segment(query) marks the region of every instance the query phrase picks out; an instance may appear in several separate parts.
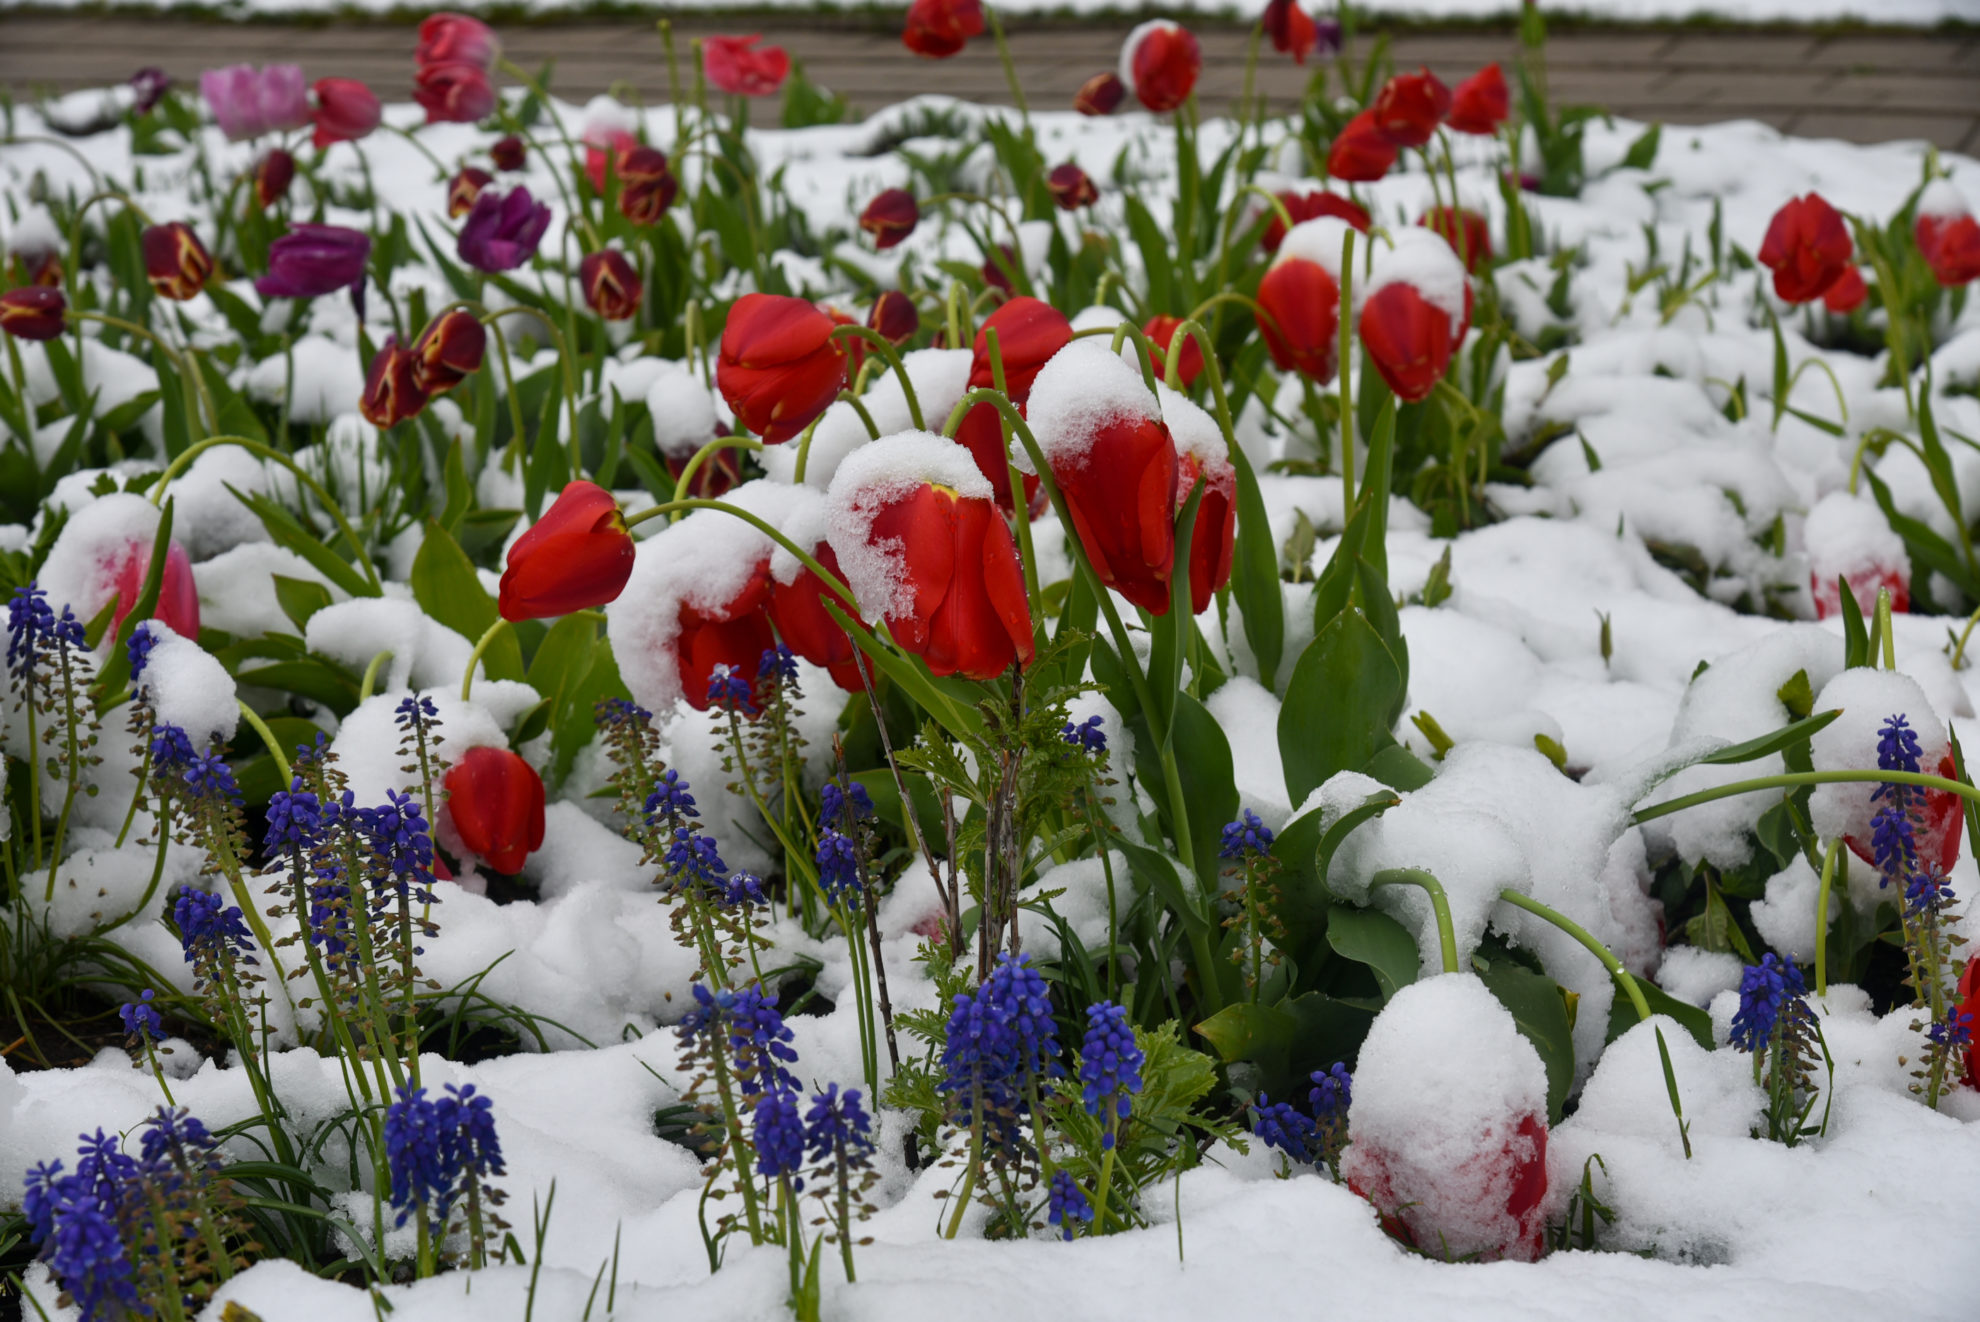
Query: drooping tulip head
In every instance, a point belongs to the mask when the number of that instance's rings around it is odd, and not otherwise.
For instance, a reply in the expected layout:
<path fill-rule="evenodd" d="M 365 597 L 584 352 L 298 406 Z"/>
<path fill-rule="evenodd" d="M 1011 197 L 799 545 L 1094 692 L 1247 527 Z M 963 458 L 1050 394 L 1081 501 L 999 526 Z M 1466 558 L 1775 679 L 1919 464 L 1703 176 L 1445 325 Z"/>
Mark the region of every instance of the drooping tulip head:
<path fill-rule="evenodd" d="M 328 78 L 317 81 L 312 88 L 316 98 L 312 119 L 314 126 L 313 145 L 320 150 L 336 142 L 357 141 L 367 136 L 377 128 L 382 118 L 382 109 L 378 98 L 365 83 L 355 79 Z"/>
<path fill-rule="evenodd" d="M 644 287 L 638 272 L 623 252 L 614 248 L 588 254 L 580 262 L 580 283 L 588 306 L 607 322 L 629 320 L 638 312 Z"/>
<path fill-rule="evenodd" d="M 141 235 L 141 245 L 149 283 L 159 296 L 176 301 L 187 301 L 202 291 L 214 268 L 212 258 L 193 230 L 182 221 L 145 227 Z"/>
<path fill-rule="evenodd" d="M 264 298 L 314 298 L 353 286 L 363 279 L 372 239 L 361 231 L 339 226 L 299 224 L 269 245 L 269 272 L 255 281 L 257 292 Z"/>
<path fill-rule="evenodd" d="M 1123 84 L 1152 112 L 1163 113 L 1179 108 L 1190 96 L 1201 70 L 1201 49 L 1196 37 L 1185 28 L 1169 20 L 1159 19 L 1146 22 L 1133 29 L 1124 43 L 1118 73 Z"/>
<path fill-rule="evenodd" d="M 1367 211 L 1348 199 L 1327 191 L 1287 192 L 1275 194 L 1294 224 L 1324 216 L 1335 216 L 1345 221 L 1361 234 L 1368 233 L 1371 221 Z M 1261 237 L 1261 247 L 1268 253 L 1276 253 L 1286 233 L 1285 222 L 1278 217 L 1276 210 Z"/>
<path fill-rule="evenodd" d="M 618 209 L 626 219 L 637 225 L 656 225 L 677 195 L 678 183 L 664 154 L 651 146 L 636 143 L 620 151 L 616 164 L 620 185 Z"/>
<path fill-rule="evenodd" d="M 1433 207 L 1420 218 L 1418 224 L 1443 237 L 1464 261 L 1467 271 L 1474 273 L 1490 265 L 1492 254 L 1489 225 L 1483 216 L 1467 208 Z"/>
<path fill-rule="evenodd" d="M 1096 74 L 1087 80 L 1076 93 L 1074 100 L 1075 111 L 1090 117 L 1102 117 L 1112 114 L 1126 96 L 1127 89 L 1119 74 L 1111 70 Z"/>
<path fill-rule="evenodd" d="M 29 285 L 0 293 L 0 332 L 24 340 L 43 341 L 55 339 L 65 332 L 67 304 L 61 289 L 38 285 Z"/>
<path fill-rule="evenodd" d="M 1069 162 L 1053 168 L 1047 177 L 1047 186 L 1059 208 L 1067 212 L 1091 206 L 1099 200 L 1099 192 L 1090 176 L 1076 163 Z"/>
<path fill-rule="evenodd" d="M 1337 367 L 1340 290 L 1338 275 L 1344 235 L 1350 232 L 1348 224 L 1333 216 L 1298 223 L 1286 236 L 1259 287 L 1257 300 L 1266 315 L 1257 317 L 1261 333 L 1275 364 L 1283 371 L 1296 371 L 1318 384 L 1331 380 Z"/>
<path fill-rule="evenodd" d="M 1165 355 L 1178 351 L 1174 340 L 1184 320 L 1173 315 L 1159 314 L 1150 319 L 1142 328 L 1153 345 Z M 1179 348 L 1178 378 L 1185 390 L 1191 387 L 1204 370 L 1205 362 L 1201 346 L 1194 336 L 1185 336 Z M 1166 380 L 1165 357 L 1157 357 L 1158 376 Z"/>
<path fill-rule="evenodd" d="M 414 57 L 417 66 L 468 64 L 487 71 L 492 69 L 500 53 L 500 44 L 492 30 L 484 23 L 470 16 L 454 12 L 440 12 L 428 16 L 420 25 Z"/>
<path fill-rule="evenodd" d="M 897 346 L 904 343 L 918 332 L 920 324 L 919 313 L 912 298 L 898 290 L 883 291 L 877 298 L 868 316 L 867 325 Z"/>
<path fill-rule="evenodd" d="M 580 480 L 568 484 L 548 510 L 510 546 L 499 588 L 499 613 L 510 621 L 557 616 L 600 607 L 616 599 L 623 590 L 635 564 L 635 545 L 617 502 L 609 492 L 591 482 Z"/>
<path fill-rule="evenodd" d="M 982 34 L 985 29 L 981 0 L 910 0 L 902 36 L 903 44 L 911 51 L 926 58 L 940 59 L 958 54 L 971 38 Z"/>
<path fill-rule="evenodd" d="M 974 340 L 970 388 L 994 387 L 997 377 L 989 348 L 992 330 L 996 332 L 1006 395 L 1022 414 L 1035 376 L 1046 362 L 1072 339 L 1071 321 L 1051 305 L 1029 297 L 1014 297 L 983 322 Z M 1006 445 L 997 408 L 981 402 L 967 412 L 955 438 L 974 456 L 983 475 L 990 483 L 999 507 L 1008 513 L 1014 510 Z M 1037 478 L 1027 475 L 1023 482 L 1028 505 L 1037 493 Z"/>
<path fill-rule="evenodd" d="M 1275 51 L 1292 55 L 1296 63 L 1303 65 L 1307 56 L 1319 40 L 1319 32 L 1313 19 L 1305 13 L 1296 0 L 1268 0 L 1262 20 L 1263 28 Z"/>
<path fill-rule="evenodd" d="M 507 172 L 517 172 L 526 168 L 527 158 L 527 146 L 520 137 L 510 134 L 498 139 L 489 149 L 492 162 L 500 170 Z"/>
<path fill-rule="evenodd" d="M 1443 376 L 1469 327 L 1471 293 L 1463 266 L 1445 241 L 1424 229 L 1399 232 L 1392 248 L 1378 249 L 1368 280 L 1358 327 L 1364 351 L 1396 395 L 1408 403 L 1426 398 Z"/>
<path fill-rule="evenodd" d="M 919 221 L 918 203 L 913 194 L 906 189 L 890 188 L 876 195 L 867 205 L 859 217 L 860 228 L 873 237 L 876 248 L 883 251 L 894 247 L 912 234 Z"/>
<path fill-rule="evenodd" d="M 415 74 L 413 98 L 426 112 L 426 123 L 477 123 L 492 114 L 496 103 L 496 93 L 488 72 L 477 64 L 455 62 L 420 65 Z"/>
<path fill-rule="evenodd" d="M 753 34 L 747 37 L 727 36 L 711 36 L 703 40 L 703 65 L 709 83 L 727 93 L 752 97 L 770 96 L 778 90 L 789 73 L 790 61 L 787 53 L 780 47 L 756 47 L 760 37 Z"/>
<path fill-rule="evenodd" d="M 542 847 L 545 831 L 545 792 L 540 776 L 528 762 L 507 748 L 483 746 L 470 749 L 447 772 L 443 781 L 447 794 L 445 810 L 463 847 L 500 873 L 511 875 L 520 872 L 530 854 Z"/>
<path fill-rule="evenodd" d="M 296 163 L 292 153 L 276 147 L 263 155 L 257 163 L 254 172 L 254 193 L 258 206 L 264 210 L 286 197 L 296 169 Z"/>
<path fill-rule="evenodd" d="M 1914 240 L 1940 286 L 1950 288 L 1960 286 L 1980 277 L 1980 220 L 1976 220 L 1959 190 L 1946 178 L 1932 180 L 1920 194 L 1914 225 Z"/>
<path fill-rule="evenodd" d="M 484 324 L 468 309 L 456 307 L 442 313 L 427 326 L 417 340 L 412 351 L 416 384 L 431 397 L 452 388 L 481 367 L 485 357 L 487 334 Z"/>
<path fill-rule="evenodd" d="M 458 218 L 470 212 L 483 190 L 493 182 L 493 177 L 489 172 L 476 167 L 468 166 L 461 169 L 449 182 L 448 195 L 448 213 L 450 218 Z"/>
<path fill-rule="evenodd" d="M 771 445 L 792 439 L 830 405 L 847 382 L 847 356 L 831 337 L 835 325 L 830 317 L 802 299 L 751 292 L 731 306 L 721 341 L 716 382 L 737 419 Z"/>
<path fill-rule="evenodd" d="M 1773 285 L 1777 296 L 1789 303 L 1805 303 L 1823 295 L 1851 263 L 1855 249 L 1841 215 L 1819 194 L 1810 193 L 1787 201 L 1772 218 L 1756 259 L 1773 273 Z"/>
<path fill-rule="evenodd" d="M 411 349 L 401 346 L 396 337 L 389 337 L 373 358 L 360 402 L 360 411 L 365 418 L 382 430 L 416 416 L 426 405 L 429 398 L 418 382 L 416 353 Z"/>
<path fill-rule="evenodd" d="M 537 203 L 526 186 L 519 186 L 503 194 L 486 187 L 480 192 L 464 223 L 457 244 L 457 253 L 465 263 L 483 272 L 498 273 L 518 268 L 534 256 L 552 217 L 548 205 Z"/>
<path fill-rule="evenodd" d="M 1394 75 L 1384 87 L 1371 108 L 1374 128 L 1398 148 L 1420 148 L 1428 142 L 1451 109 L 1452 95 L 1449 89 L 1425 68 L 1414 73 Z"/>
<path fill-rule="evenodd" d="M 1341 130 L 1330 147 L 1328 159 L 1329 176 L 1348 182 L 1368 183 L 1382 179 L 1395 164 L 1399 150 L 1395 143 L 1380 132 L 1376 125 L 1374 112 L 1371 108 L 1355 115 Z"/>
<path fill-rule="evenodd" d="M 1453 92 L 1447 123 L 1455 131 L 1481 136 L 1492 136 L 1510 114 L 1509 90 L 1500 65 L 1492 63 L 1457 85 Z"/>

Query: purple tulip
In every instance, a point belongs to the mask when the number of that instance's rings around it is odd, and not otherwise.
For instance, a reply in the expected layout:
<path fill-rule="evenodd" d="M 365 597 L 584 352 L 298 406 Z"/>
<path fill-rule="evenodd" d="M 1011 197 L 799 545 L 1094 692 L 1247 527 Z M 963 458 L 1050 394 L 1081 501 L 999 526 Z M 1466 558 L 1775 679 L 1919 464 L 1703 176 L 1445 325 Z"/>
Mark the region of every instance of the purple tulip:
<path fill-rule="evenodd" d="M 361 282 L 372 243 L 369 236 L 357 230 L 336 226 L 299 224 L 269 246 L 269 273 L 255 280 L 257 292 L 264 298 L 314 298 Z"/>
<path fill-rule="evenodd" d="M 459 235 L 458 252 L 462 260 L 484 272 L 502 272 L 521 266 L 534 255 L 552 216 L 548 205 L 536 202 L 527 187 L 519 186 L 503 195 L 485 187 L 477 197 Z"/>
<path fill-rule="evenodd" d="M 216 122 L 230 140 L 240 141 L 306 126 L 312 119 L 303 72 L 298 64 L 276 64 L 257 69 L 246 64 L 204 71 L 200 79 L 201 90 Z"/>
<path fill-rule="evenodd" d="M 1337 19 L 1320 19 L 1315 21 L 1316 35 L 1314 49 L 1312 53 L 1323 56 L 1337 52 L 1341 49 L 1343 40 L 1343 27 Z"/>
<path fill-rule="evenodd" d="M 169 76 L 156 66 L 148 66 L 137 71 L 130 79 L 130 85 L 134 93 L 133 112 L 140 116 L 148 114 L 157 104 L 171 84 Z"/>

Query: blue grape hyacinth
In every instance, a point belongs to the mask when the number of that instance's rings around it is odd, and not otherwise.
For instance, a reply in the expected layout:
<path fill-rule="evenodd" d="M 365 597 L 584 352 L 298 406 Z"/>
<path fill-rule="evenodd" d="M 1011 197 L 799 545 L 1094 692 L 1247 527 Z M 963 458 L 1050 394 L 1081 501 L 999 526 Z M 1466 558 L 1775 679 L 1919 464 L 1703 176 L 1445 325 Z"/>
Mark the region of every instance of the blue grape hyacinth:
<path fill-rule="evenodd" d="M 1278 1149 L 1297 1162 L 1306 1163 L 1312 1160 L 1311 1146 L 1316 1130 L 1315 1122 L 1287 1102 L 1272 1103 L 1267 1094 L 1261 1092 L 1252 1108 L 1254 1113 L 1252 1133 L 1269 1147 Z"/>
<path fill-rule="evenodd" d="M 1756 1054 L 1766 1050 L 1786 1017 L 1792 1014 L 1807 1015 L 1808 1011 L 1804 1001 L 1806 986 L 1798 967 L 1768 951 L 1761 963 L 1745 968 L 1739 990 L 1740 1002 L 1731 1027 L 1729 1041 L 1736 1048 Z"/>
<path fill-rule="evenodd" d="M 1050 1187 L 1048 1220 L 1050 1224 L 1062 1227 L 1062 1239 L 1069 1242 L 1074 1238 L 1074 1224 L 1090 1224 L 1094 1218 L 1094 1210 L 1086 1194 L 1069 1172 L 1061 1169 L 1054 1171 Z"/>
<path fill-rule="evenodd" d="M 1240 818 L 1225 825 L 1222 830 L 1220 857 L 1227 860 L 1242 859 L 1248 853 L 1264 854 L 1271 849 L 1275 837 L 1251 809 L 1244 809 Z"/>
<path fill-rule="evenodd" d="M 1104 1150 L 1115 1146 L 1117 1122 L 1130 1116 L 1132 1096 L 1142 1091 L 1141 1069 L 1146 1057 L 1137 1044 L 1125 1008 L 1109 1000 L 1088 1007 L 1088 1025 L 1081 1049 L 1082 1100 L 1087 1113 L 1101 1118 Z"/>

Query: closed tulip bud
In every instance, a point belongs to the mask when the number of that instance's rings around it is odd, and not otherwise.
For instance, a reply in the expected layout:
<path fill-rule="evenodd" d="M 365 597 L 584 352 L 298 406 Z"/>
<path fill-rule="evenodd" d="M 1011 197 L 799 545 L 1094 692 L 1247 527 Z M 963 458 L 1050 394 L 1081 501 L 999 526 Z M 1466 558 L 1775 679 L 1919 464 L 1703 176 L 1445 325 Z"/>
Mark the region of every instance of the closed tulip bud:
<path fill-rule="evenodd" d="M 867 325 L 895 345 L 902 345 L 918 332 L 920 324 L 919 312 L 912 298 L 897 289 L 882 293 L 877 297 L 868 317 Z"/>
<path fill-rule="evenodd" d="M 1208 608 L 1215 593 L 1228 584 L 1233 571 L 1236 493 L 1236 470 L 1227 457 L 1221 435 L 1212 425 L 1200 434 L 1209 444 L 1186 447 L 1179 423 L 1175 424 L 1179 452 L 1178 513 L 1200 479 L 1205 487 L 1195 520 L 1189 552 L 1189 566 L 1192 612 L 1199 615 Z M 1171 395 L 1164 401 L 1165 418 L 1178 406 Z"/>
<path fill-rule="evenodd" d="M 1099 199 L 1099 192 L 1092 180 L 1079 165 L 1068 162 L 1052 169 L 1047 177 L 1047 186 L 1060 210 L 1069 211 L 1093 205 Z"/>
<path fill-rule="evenodd" d="M 476 167 L 464 167 L 450 180 L 448 188 L 448 210 L 450 218 L 459 218 L 472 210 L 476 200 L 484 189 L 493 182 L 493 175 Z"/>
<path fill-rule="evenodd" d="M 278 147 L 266 153 L 257 163 L 254 174 L 254 194 L 259 207 L 264 210 L 286 197 L 295 173 L 296 163 L 292 154 Z"/>
<path fill-rule="evenodd" d="M 255 281 L 256 290 L 264 299 L 279 297 L 312 298 L 351 287 L 363 279 L 371 245 L 370 237 L 363 232 L 340 226 L 298 224 L 269 246 L 269 272 Z"/>
<path fill-rule="evenodd" d="M 911 0 L 907 11 L 902 39 L 908 50 L 927 58 L 946 58 L 960 52 L 971 38 L 982 34 L 985 29 L 981 0 Z"/>
<path fill-rule="evenodd" d="M 898 646 L 921 657 L 932 673 L 988 680 L 1033 659 L 1033 632 L 1020 561 L 1009 528 L 995 507 L 992 490 L 965 449 L 928 432 L 908 432 L 863 445 L 839 465 L 828 493 L 830 541 L 866 618 L 883 620 Z"/>
<path fill-rule="evenodd" d="M 797 655 L 828 670 L 837 685 L 848 692 L 860 692 L 864 686 L 855 657 L 855 644 L 822 604 L 829 597 L 850 620 L 859 620 L 857 606 L 829 589 L 817 574 L 787 553 L 780 553 L 772 560 L 772 583 L 768 607 L 769 616 L 783 642 Z M 829 543 L 820 539 L 810 549 L 811 556 L 827 571 L 844 579 L 839 560 Z"/>
<path fill-rule="evenodd" d="M 1294 224 L 1324 216 L 1333 216 L 1343 220 L 1360 233 L 1367 234 L 1371 223 L 1368 212 L 1350 200 L 1326 191 L 1296 193 L 1287 191 L 1275 194 Z M 1276 253 L 1286 233 L 1285 224 L 1274 209 L 1271 219 L 1261 237 L 1261 247 L 1268 253 Z"/>
<path fill-rule="evenodd" d="M 153 289 L 162 297 L 176 301 L 187 301 L 200 293 L 214 269 L 213 261 L 193 230 L 181 221 L 149 226 L 141 232 L 141 246 L 149 281 Z"/>
<path fill-rule="evenodd" d="M 447 796 L 445 810 L 464 850 L 483 859 L 496 872 L 508 875 L 519 873 L 530 855 L 542 847 L 545 831 L 545 792 L 540 776 L 528 762 L 507 748 L 482 746 L 469 749 L 447 772 L 443 781 Z"/>
<path fill-rule="evenodd" d="M 607 490 L 581 479 L 568 484 L 545 514 L 510 546 L 498 593 L 501 617 L 512 621 L 559 616 L 603 606 L 619 597 L 634 566 L 635 545 L 616 500 Z"/>
<path fill-rule="evenodd" d="M 877 249 L 883 251 L 894 247 L 912 234 L 919 221 L 918 204 L 913 194 L 906 189 L 895 188 L 885 190 L 874 197 L 859 216 L 860 228 L 873 237 Z"/>
<path fill-rule="evenodd" d="M 643 289 L 639 274 L 623 253 L 615 248 L 585 255 L 580 264 L 580 282 L 588 306 L 607 322 L 628 320 L 635 316 L 640 305 Z"/>
<path fill-rule="evenodd" d="M 1179 351 L 1178 377 L 1184 389 L 1190 388 L 1202 373 L 1205 362 L 1200 344 L 1194 336 L 1185 336 L 1178 347 L 1174 341 L 1183 319 L 1172 315 L 1159 314 L 1150 319 L 1142 329 L 1151 342 L 1166 355 Z M 1166 379 L 1166 357 L 1157 359 L 1158 375 Z"/>
<path fill-rule="evenodd" d="M 832 338 L 833 320 L 804 299 L 754 293 L 743 296 L 732 306 L 721 338 L 716 384 L 738 420 L 770 445 L 793 439 L 832 403 L 847 381 L 847 357 Z"/>
<path fill-rule="evenodd" d="M 1111 70 L 1091 76 L 1075 94 L 1074 108 L 1084 116 L 1100 117 L 1112 114 L 1126 96 L 1127 88 L 1119 75 Z"/>
<path fill-rule="evenodd" d="M 1033 297 L 1012 298 L 983 322 L 975 337 L 969 388 L 994 387 L 997 378 L 989 351 L 989 332 L 997 332 L 1006 395 L 1023 415 L 1034 380 L 1045 364 L 1072 340 L 1071 322 L 1055 308 Z M 997 408 L 981 402 L 967 411 L 955 438 L 971 453 L 1001 510 L 1015 512 L 1007 452 Z M 1029 507 L 1038 489 L 1036 476 L 1024 476 L 1025 499 Z"/>
<path fill-rule="evenodd" d="M 418 383 L 415 369 L 416 359 L 413 352 L 401 346 L 395 337 L 390 337 L 373 358 L 360 402 L 360 411 L 366 419 L 383 430 L 417 415 L 426 405 L 428 396 Z"/>
<path fill-rule="evenodd" d="M 1848 315 L 1862 305 L 1867 297 L 1867 285 L 1859 268 L 1851 264 L 1823 296 L 1824 307 L 1831 313 L 1837 315 Z"/>
<path fill-rule="evenodd" d="M 1358 327 L 1364 350 L 1391 389 L 1404 401 L 1413 402 L 1427 397 L 1445 373 L 1469 326 L 1471 295 L 1463 268 L 1447 244 L 1420 228 L 1398 234 L 1394 247 L 1378 252 L 1369 278 Z"/>
<path fill-rule="evenodd" d="M 0 331 L 17 338 L 38 341 L 52 340 L 63 334 L 66 327 L 66 300 L 60 289 L 32 284 L 0 294 Z"/>
<path fill-rule="evenodd" d="M 1446 206 L 1431 209 L 1420 218 L 1419 225 L 1443 237 L 1464 262 L 1468 272 L 1476 273 L 1482 266 L 1489 266 L 1492 256 L 1489 225 L 1483 216 L 1467 208 L 1453 208 Z"/>
<path fill-rule="evenodd" d="M 522 139 L 515 135 L 506 135 L 490 146 L 490 156 L 497 169 L 507 172 L 516 172 L 525 169 L 527 158 L 526 147 Z"/>
<path fill-rule="evenodd" d="M 1510 110 L 1508 86 L 1499 65 L 1493 62 L 1454 88 L 1447 124 L 1455 131 L 1481 136 L 1492 136 L 1508 117 Z"/>
<path fill-rule="evenodd" d="M 183 638 L 197 640 L 200 628 L 200 604 L 188 553 L 177 540 L 168 543 L 165 564 L 160 577 L 159 595 L 151 617 Z M 152 546 L 147 540 L 127 543 L 116 556 L 111 579 L 117 595 L 109 632 L 114 635 L 140 599 L 149 571 Z"/>
<path fill-rule="evenodd" d="M 637 225 L 650 225 L 658 223 L 677 194 L 678 184 L 670 169 L 666 156 L 657 149 L 641 144 L 636 144 L 621 151 L 617 158 L 616 167 L 620 182 L 618 209 L 626 219 Z"/>
<path fill-rule="evenodd" d="M 486 350 L 487 330 L 480 320 L 466 308 L 454 308 L 443 313 L 428 325 L 415 343 L 412 353 L 415 364 L 415 382 L 429 397 L 445 393 L 482 366 Z"/>
<path fill-rule="evenodd" d="M 1840 214 L 1820 195 L 1813 193 L 1787 201 L 1772 218 L 1756 259 L 1773 273 L 1773 286 L 1777 296 L 1788 303 L 1801 304 L 1820 297 L 1852 263 L 1853 244 Z"/>
<path fill-rule="evenodd" d="M 1303 11 L 1296 0 L 1268 0 L 1262 21 L 1264 31 L 1276 51 L 1290 55 L 1301 65 L 1319 39 L 1319 33 L 1314 20 Z"/>
<path fill-rule="evenodd" d="M 1338 276 L 1343 237 L 1349 227 L 1338 218 L 1326 217 L 1299 223 L 1287 235 L 1258 289 L 1257 300 L 1264 314 L 1257 318 L 1267 349 L 1279 369 L 1295 371 L 1317 383 L 1329 382 L 1335 375 L 1340 294 Z"/>
<path fill-rule="evenodd" d="M 1452 95 L 1449 89 L 1425 68 L 1414 73 L 1394 75 L 1384 87 L 1371 108 L 1374 128 L 1398 148 L 1420 148 L 1428 142 L 1452 106 Z"/>
<path fill-rule="evenodd" d="M 1373 110 L 1364 110 L 1349 120 L 1331 145 L 1328 158 L 1328 172 L 1331 177 L 1350 182 L 1374 182 L 1382 179 L 1394 165 L 1398 154 L 1398 147 L 1376 128 Z"/>
<path fill-rule="evenodd" d="M 758 35 L 745 37 L 727 36 L 710 36 L 703 41 L 703 67 L 709 83 L 728 94 L 752 97 L 770 96 L 779 89 L 789 72 L 790 62 L 787 52 L 777 46 L 757 48 Z"/>
<path fill-rule="evenodd" d="M 496 95 L 488 73 L 478 65 L 463 63 L 443 63 L 420 66 L 415 75 L 413 99 L 426 110 L 426 123 L 452 122 L 474 124 L 486 118 L 494 111 Z"/>
<path fill-rule="evenodd" d="M 1962 194 L 1947 179 L 1934 179 L 1919 196 L 1913 239 L 1938 283 L 1947 288 L 1960 286 L 1980 277 L 1980 224 L 1971 213 Z"/>
<path fill-rule="evenodd" d="M 492 69 L 500 53 L 499 40 L 486 24 L 467 15 L 453 12 L 440 12 L 428 16 L 420 25 L 414 58 L 417 66 L 467 64 L 486 70 Z"/>
<path fill-rule="evenodd" d="M 320 150 L 336 142 L 360 140 L 373 132 L 381 122 L 382 110 L 378 98 L 365 83 L 354 79 L 328 78 L 319 80 L 313 86 L 317 104 L 311 116 L 314 126 L 313 145 Z"/>
<path fill-rule="evenodd" d="M 1190 97 L 1201 69 L 1201 47 L 1192 32 L 1168 20 L 1159 19 L 1146 22 L 1132 30 L 1123 46 L 1119 74 L 1121 80 L 1151 112 L 1162 113 L 1177 109 Z"/>

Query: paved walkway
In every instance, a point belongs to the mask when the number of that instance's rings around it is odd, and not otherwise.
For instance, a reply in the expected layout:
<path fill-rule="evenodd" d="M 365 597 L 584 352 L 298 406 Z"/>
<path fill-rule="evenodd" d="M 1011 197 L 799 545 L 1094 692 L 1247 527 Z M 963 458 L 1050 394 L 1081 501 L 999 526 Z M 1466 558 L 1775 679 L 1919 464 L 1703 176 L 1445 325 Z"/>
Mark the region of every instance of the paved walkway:
<path fill-rule="evenodd" d="M 1563 32 L 1548 43 L 1549 80 L 1559 102 L 1597 104 L 1621 115 L 1683 124 L 1752 117 L 1802 135 L 1866 141 L 1924 137 L 1946 149 L 1980 152 L 1980 32 L 1818 34 L 1671 29 Z M 157 64 L 178 79 L 192 79 L 205 66 L 299 59 L 310 76 L 361 77 L 390 99 L 409 93 L 414 34 L 406 24 L 348 23 L 317 27 L 95 16 L 11 15 L 0 9 L 0 88 L 66 90 L 120 80 L 140 65 Z M 716 22 L 690 18 L 676 29 L 682 42 L 710 32 L 759 30 L 802 62 L 809 76 L 867 110 L 924 91 L 988 101 L 1008 101 L 1001 65 L 987 36 L 947 62 L 918 59 L 900 46 L 897 23 L 793 16 Z M 527 68 L 556 60 L 555 88 L 583 98 L 622 84 L 650 102 L 665 99 L 666 79 L 661 43 L 650 21 L 619 19 L 500 28 L 509 53 Z M 1013 52 L 1032 106 L 1059 108 L 1091 73 L 1113 66 L 1127 23 L 1074 24 L 1017 20 L 1009 26 Z M 1516 50 L 1510 33 L 1411 31 L 1394 39 L 1398 65 L 1426 64 L 1451 81 Z M 1206 60 L 1201 93 L 1208 108 L 1219 109 L 1241 88 L 1248 30 L 1205 22 L 1197 25 Z M 1260 63 L 1260 88 L 1281 108 L 1297 101 L 1310 74 L 1266 48 Z"/>

